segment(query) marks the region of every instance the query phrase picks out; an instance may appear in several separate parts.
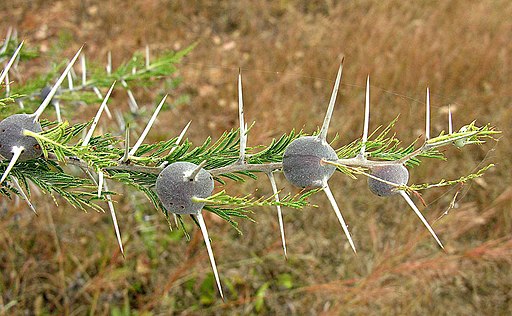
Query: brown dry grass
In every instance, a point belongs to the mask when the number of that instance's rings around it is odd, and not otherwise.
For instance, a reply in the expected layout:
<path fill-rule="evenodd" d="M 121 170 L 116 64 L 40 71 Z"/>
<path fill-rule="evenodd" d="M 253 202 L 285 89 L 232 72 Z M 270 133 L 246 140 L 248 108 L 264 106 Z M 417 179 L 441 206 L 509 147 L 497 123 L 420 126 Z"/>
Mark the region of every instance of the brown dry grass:
<path fill-rule="evenodd" d="M 118 215 L 124 237 L 127 257 L 124 261 L 118 251 L 107 214 L 83 214 L 63 205 L 56 209 L 47 196 L 38 199 L 41 216 L 33 218 L 25 206 L 8 205 L 0 221 L 0 306 L 11 306 L 7 313 L 107 314 L 124 305 L 134 312 L 203 314 L 249 313 L 296 314 L 512 314 L 512 215 L 511 146 L 510 137 L 512 94 L 512 5 L 510 1 L 371 1 L 334 3 L 330 1 L 195 1 L 119 1 L 54 1 L 10 1 L 0 3 L 0 31 L 14 24 L 31 45 L 40 45 L 49 59 L 59 38 L 67 44 L 59 56 L 68 56 L 84 41 L 88 55 L 103 58 L 110 49 L 118 62 L 148 43 L 153 51 L 183 47 L 197 40 L 199 44 L 180 68 L 185 82 L 177 93 L 190 93 L 191 103 L 168 113 L 152 133 L 155 139 L 177 134 L 190 118 L 194 120 L 189 137 L 197 143 L 209 135 L 215 137 L 236 124 L 236 75 L 239 67 L 243 67 L 246 121 L 257 121 L 248 142 L 258 145 L 294 128 L 312 131 L 321 123 L 340 56 L 346 58 L 341 98 L 335 111 L 332 130 L 340 134 L 339 145 L 359 137 L 362 121 L 363 82 L 369 72 L 372 78 L 372 129 L 391 120 L 398 113 L 402 113 L 396 132 L 405 141 L 411 141 L 422 132 L 424 88 L 428 84 L 433 92 L 433 130 L 446 129 L 446 105 L 454 104 L 457 127 L 476 118 L 480 124 L 490 122 L 505 131 L 499 143 L 448 151 L 448 162 L 427 162 L 412 171 L 412 181 L 433 181 L 470 172 L 481 163 L 498 163 L 482 180 L 465 187 L 457 208 L 433 226 L 447 246 L 447 253 L 440 252 L 413 214 L 397 199 L 382 200 L 367 194 L 364 181 L 351 181 L 337 174 L 332 185 L 360 252 L 357 258 L 352 254 L 329 207 L 320 195 L 312 200 L 321 207 L 299 211 L 284 210 L 290 259 L 283 261 L 274 209 L 260 209 L 254 216 L 258 223 L 242 223 L 243 237 L 239 237 L 225 224 L 208 215 L 210 234 L 229 301 L 222 303 L 212 291 L 210 267 L 198 232 L 188 244 L 178 233 L 169 233 L 163 219 L 141 198 L 128 193 L 119 198 Z M 444 211 L 456 191 L 434 190 L 423 195 L 429 206 L 424 212 L 431 221 Z M 244 193 L 255 190 L 253 182 L 242 186 Z M 257 183 L 262 193 L 270 191 L 265 182 Z M 140 92 L 149 102 L 151 94 Z M 35 66 L 26 72 L 41 70 Z"/>

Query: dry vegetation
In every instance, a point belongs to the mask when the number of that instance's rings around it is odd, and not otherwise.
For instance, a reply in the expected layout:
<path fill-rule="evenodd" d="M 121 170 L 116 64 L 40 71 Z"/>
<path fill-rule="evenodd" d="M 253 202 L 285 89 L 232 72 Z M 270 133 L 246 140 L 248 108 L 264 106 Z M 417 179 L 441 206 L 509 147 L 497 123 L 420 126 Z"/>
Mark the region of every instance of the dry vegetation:
<path fill-rule="evenodd" d="M 338 146 L 361 136 L 364 84 L 366 74 L 372 74 L 372 130 L 401 113 L 397 134 L 407 143 L 422 133 L 424 88 L 428 83 L 433 93 L 433 130 L 437 133 L 446 128 L 446 105 L 453 104 L 456 127 L 475 118 L 482 124 L 490 122 L 505 132 L 498 143 L 447 150 L 448 162 L 428 161 L 412 171 L 413 182 L 435 181 L 471 172 L 481 164 L 498 163 L 481 179 L 463 187 L 456 208 L 433 225 L 448 249 L 443 254 L 401 199 L 380 199 L 367 193 L 364 179 L 354 181 L 337 174 L 331 183 L 360 252 L 357 257 L 352 254 L 335 218 L 321 194 L 311 200 L 320 207 L 300 211 L 284 210 L 290 260 L 284 261 L 274 209 L 257 209 L 254 216 L 258 223 L 243 222 L 241 237 L 225 223 L 209 216 L 210 233 L 228 298 L 225 304 L 217 296 L 201 236 L 196 229 L 189 243 L 176 231 L 170 233 L 161 214 L 157 214 L 143 197 L 127 193 L 118 198 L 118 215 L 124 239 L 126 260 L 119 253 L 108 214 L 78 212 L 62 203 L 57 209 L 47 195 L 37 198 L 40 216 L 35 218 L 23 203 L 0 201 L 0 313 L 39 314 L 179 313 L 360 314 L 512 314 L 512 214 L 511 147 L 510 137 L 512 94 L 512 3 L 508 1 L 346 1 L 339 5 L 329 1 L 200 1 L 196 2 L 152 0 L 128 1 L 1 1 L 0 5 L 0 34 L 13 24 L 30 45 L 39 45 L 43 56 L 24 69 L 26 74 L 48 70 L 47 61 L 69 56 L 85 41 L 88 56 L 103 59 L 109 49 L 118 63 L 148 43 L 152 51 L 183 47 L 197 40 L 198 44 L 179 70 L 184 81 L 176 95 L 189 93 L 190 102 L 164 114 L 151 134 L 154 141 L 175 134 L 192 118 L 189 138 L 196 143 L 236 126 L 236 77 L 239 65 L 243 69 L 246 121 L 256 121 L 248 143 L 261 144 L 294 128 L 313 131 L 322 121 L 340 56 L 346 56 L 341 96 L 334 114 L 332 131 L 339 133 Z M 432 221 L 445 211 L 457 190 L 432 190 L 425 193 L 427 219 Z M 228 187 L 233 192 L 252 193 L 258 185 L 251 181 L 240 188 Z M 155 103 L 149 91 L 139 91 L 139 99 Z M 270 188 L 262 181 L 259 191 L 268 195 Z M 284 177 L 278 179 L 281 188 L 295 190 L 284 184 Z"/>

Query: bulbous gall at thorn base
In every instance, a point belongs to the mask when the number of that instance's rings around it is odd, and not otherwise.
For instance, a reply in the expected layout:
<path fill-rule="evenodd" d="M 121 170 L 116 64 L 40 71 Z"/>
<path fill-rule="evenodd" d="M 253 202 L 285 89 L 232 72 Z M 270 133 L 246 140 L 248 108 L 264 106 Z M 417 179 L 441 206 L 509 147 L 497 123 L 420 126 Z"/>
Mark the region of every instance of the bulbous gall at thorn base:
<path fill-rule="evenodd" d="M 214 188 L 214 182 L 212 177 L 209 172 L 201 168 L 199 172 L 194 179 L 187 178 L 197 167 L 197 165 L 189 162 L 176 162 L 167 166 L 159 175 L 156 182 L 156 192 L 159 198 L 166 210 L 175 214 L 198 214 L 206 203 L 197 203 L 192 201 L 192 197 L 205 198 L 210 196 Z"/>
<path fill-rule="evenodd" d="M 32 115 L 24 114 L 16 114 L 6 118 L 0 122 L 0 154 L 6 159 L 10 159 L 13 155 L 12 149 L 16 146 L 25 148 L 17 161 L 24 161 L 40 157 L 42 153 L 40 146 L 35 138 L 23 135 L 23 131 L 28 130 L 37 133 L 43 131 L 39 122 L 34 122 L 34 118 Z"/>
<path fill-rule="evenodd" d="M 404 185 L 408 183 L 409 173 L 406 167 L 400 164 L 389 164 L 391 165 L 376 166 L 372 167 L 371 171 L 371 175 L 391 183 L 395 183 L 398 185 Z M 370 191 L 376 195 L 381 196 L 391 196 L 397 194 L 396 186 L 383 182 L 373 178 L 368 178 L 368 184 Z"/>
<path fill-rule="evenodd" d="M 303 188 L 309 187 L 313 188 L 318 187 L 323 187 L 329 178 L 334 174 L 336 167 L 330 164 L 326 164 L 321 160 L 330 161 L 336 161 L 338 158 L 336 153 L 332 147 L 326 142 L 315 136 L 309 136 L 305 137 L 301 137 L 293 141 L 286 149 L 283 156 L 283 172 L 288 181 L 297 186 Z"/>

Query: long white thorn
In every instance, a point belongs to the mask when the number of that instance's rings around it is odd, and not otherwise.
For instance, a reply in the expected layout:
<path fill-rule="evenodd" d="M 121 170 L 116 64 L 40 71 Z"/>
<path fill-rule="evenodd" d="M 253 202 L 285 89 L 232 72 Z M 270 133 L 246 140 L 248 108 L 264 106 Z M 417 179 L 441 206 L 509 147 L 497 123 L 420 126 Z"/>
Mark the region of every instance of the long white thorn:
<path fill-rule="evenodd" d="M 129 89 L 127 89 L 127 94 L 129 98 L 129 104 L 131 112 L 134 113 L 139 109 L 138 104 L 131 90 Z"/>
<path fill-rule="evenodd" d="M 451 135 L 453 132 L 453 127 L 452 114 L 450 105 L 448 105 L 448 122 L 449 134 Z"/>
<path fill-rule="evenodd" d="M 8 72 L 12 65 L 16 59 L 24 43 L 24 41 L 22 41 L 14 53 L 5 67 L 0 75 L 0 84 L 1 84 L 7 75 Z"/>
<path fill-rule="evenodd" d="M 413 210 L 422 222 L 433 237 L 441 248 L 444 250 L 444 246 L 443 245 L 437 236 L 434 231 L 426 220 L 421 213 L 407 193 L 406 193 L 402 190 L 400 190 L 399 193 L 405 200 Z"/>
<path fill-rule="evenodd" d="M 121 252 L 123 256 L 124 257 L 125 257 L 122 242 L 120 230 L 118 224 L 117 218 L 115 212 L 114 206 L 112 200 L 111 195 L 106 195 L 107 201 L 114 227 L 117 241 Z M 106 191 L 110 190 L 108 188 L 107 181 L 104 182 L 104 187 Z"/>
<path fill-rule="evenodd" d="M 239 131 L 240 135 L 240 150 L 239 163 L 244 163 L 245 161 L 245 154 L 247 142 L 247 134 L 246 125 L 244 122 L 243 96 L 242 91 L 242 79 L 241 72 L 239 69 L 238 84 L 238 102 L 240 129 Z"/>
<path fill-rule="evenodd" d="M 20 146 L 13 146 L 12 151 L 13 155 L 3 175 L 0 180 L 0 184 L 4 181 L 17 161 L 19 158 L 24 149 L 24 147 Z"/>
<path fill-rule="evenodd" d="M 8 72 L 6 72 L 5 79 L 5 93 L 6 97 L 9 97 L 10 93 L 10 81 Z"/>
<path fill-rule="evenodd" d="M 105 111 L 107 115 L 108 118 L 111 119 L 112 119 L 112 115 L 108 105 L 105 106 Z"/>
<path fill-rule="evenodd" d="M 155 111 L 149 121 L 143 132 L 134 146 L 129 153 L 129 156 L 133 156 L 144 140 L 152 126 L 156 119 L 162 107 L 166 100 L 168 95 L 165 95 L 155 110 Z"/>
<path fill-rule="evenodd" d="M 18 180 L 15 176 L 11 175 L 11 178 L 12 182 L 21 195 L 23 199 L 24 199 L 31 210 L 37 215 L 39 215 L 38 214 L 35 208 L 31 202 L 28 197 L 25 193 L 20 185 Z"/>
<path fill-rule="evenodd" d="M 146 45 L 145 50 L 145 65 L 146 69 L 148 69 L 150 65 L 150 54 L 149 47 L 150 46 Z"/>
<path fill-rule="evenodd" d="M 83 48 L 83 46 L 82 46 L 75 55 L 69 63 L 53 87 L 34 114 L 34 122 L 36 122 L 45 109 L 52 99 L 65 78 L 80 54 Z"/>
<path fill-rule="evenodd" d="M 285 258 L 287 259 L 287 252 L 285 234 L 284 229 L 284 225 L 281 207 L 280 205 L 276 205 L 278 216 L 279 225 L 282 243 Z M 276 202 L 279 203 L 279 196 L 275 178 L 272 172 L 267 174 L 268 175 L 272 188 L 274 196 Z"/>
<path fill-rule="evenodd" d="M 127 125 L 122 114 L 122 112 L 116 109 L 115 112 L 114 112 L 117 123 L 121 131 L 127 130 L 126 129 L 126 127 Z"/>
<path fill-rule="evenodd" d="M 126 125 L 125 128 L 125 147 L 123 157 L 121 158 L 121 162 L 125 162 L 129 159 L 130 155 L 129 156 L 130 146 L 130 129 L 129 125 Z"/>
<path fill-rule="evenodd" d="M 207 161 L 208 160 L 204 160 L 198 165 L 196 167 L 190 174 L 184 176 L 188 179 L 191 180 L 195 180 L 196 177 L 203 167 L 206 165 Z"/>
<path fill-rule="evenodd" d="M 9 27 L 7 32 L 5 40 L 1 48 L 0 49 L 0 54 L 5 52 L 11 39 L 11 36 L 13 29 L 12 27 Z"/>
<path fill-rule="evenodd" d="M 224 297 L 219 277 L 213 253 L 206 226 L 202 215 L 200 211 L 196 216 L 197 219 L 205 242 L 210 261 L 214 274 L 218 289 L 222 299 L 224 300 Z"/>
<path fill-rule="evenodd" d="M 98 98 L 99 99 L 103 99 L 103 97 L 99 89 L 95 86 L 93 86 L 93 90 L 96 95 Z"/>
<path fill-rule="evenodd" d="M 362 143 L 360 154 L 361 158 L 364 158 L 366 148 L 366 144 L 368 135 L 369 122 L 370 110 L 370 78 L 368 74 L 366 85 L 365 104 L 364 126 L 363 130 Z"/>
<path fill-rule="evenodd" d="M 16 57 L 16 58 L 13 64 L 12 68 L 17 69 L 20 61 L 21 60 L 21 56 L 19 53 Z M 17 38 L 17 32 L 15 29 L 15 34 L 14 34 Z M 16 37 L 15 40 L 17 39 Z"/>
<path fill-rule="evenodd" d="M 108 51 L 107 56 L 107 61 L 106 70 L 108 75 L 111 75 L 112 71 L 112 56 L 111 51 Z"/>
<path fill-rule="evenodd" d="M 106 195 L 107 201 L 108 206 L 111 214 L 111 218 L 112 218 L 116 236 L 121 252 L 124 258 L 124 250 L 122 244 L 120 232 L 115 212 L 114 206 L 112 200 L 111 195 Z M 94 184 L 99 185 L 99 183 L 98 182 L 90 171 L 91 170 L 81 167 L 82 171 L 92 180 Z M 107 181 L 103 181 L 104 188 L 107 192 L 109 190 L 108 188 Z"/>
<path fill-rule="evenodd" d="M 99 89 L 95 86 L 92 87 L 94 93 L 95 93 L 98 98 L 99 99 L 103 99 L 103 97 Z M 112 115 L 108 106 L 108 104 L 105 108 L 105 111 L 109 119 L 112 119 Z"/>
<path fill-rule="evenodd" d="M 104 183 L 104 174 L 101 170 L 99 171 L 98 172 L 98 186 L 97 195 L 99 199 L 101 196 L 102 191 Z"/>
<path fill-rule="evenodd" d="M 17 40 L 18 36 L 18 32 L 16 28 L 14 28 L 12 32 L 12 38 L 15 40 Z"/>
<path fill-rule="evenodd" d="M 112 91 L 116 83 L 116 81 L 114 81 L 106 95 L 96 114 L 92 124 L 82 144 L 82 146 L 87 146 L 91 138 L 98 123 L 102 113 L 105 108 Z"/>
<path fill-rule="evenodd" d="M 168 155 L 172 154 L 175 151 L 182 140 L 188 129 L 191 123 L 191 121 L 189 121 L 186 126 L 185 126 L 176 140 L 175 145 L 170 151 Z"/>
<path fill-rule="evenodd" d="M 430 92 L 428 87 L 427 86 L 426 93 L 426 120 L 425 135 L 425 139 L 426 141 L 430 139 Z"/>
<path fill-rule="evenodd" d="M 68 72 L 67 76 L 68 82 L 68 86 L 69 90 L 73 91 L 74 89 L 73 78 L 71 72 L 72 71 Z"/>
<path fill-rule="evenodd" d="M 333 195 L 328 185 L 329 184 L 325 184 L 324 188 L 323 188 L 325 193 L 333 208 L 345 234 L 348 240 L 353 251 L 357 254 L 357 252 L 353 241 L 350 235 L 350 233 L 341 213 Z"/>
<path fill-rule="evenodd" d="M 62 119 L 60 107 L 60 102 L 57 100 L 53 100 L 52 105 L 53 103 L 56 112 L 57 120 L 60 123 L 62 123 Z"/>
<path fill-rule="evenodd" d="M 90 170 L 84 167 L 80 167 L 81 170 L 92 180 L 95 185 L 98 185 L 98 182 L 97 181 Z"/>
<path fill-rule="evenodd" d="M 70 73 L 73 80 L 76 80 L 77 76 L 75 71 L 74 68 L 71 68 Z"/>
<path fill-rule="evenodd" d="M 173 212 L 174 221 L 177 228 L 179 228 L 178 223 L 178 219 L 176 214 L 174 213 Z"/>
<path fill-rule="evenodd" d="M 129 100 L 129 104 L 131 112 L 134 113 L 139 109 L 139 107 L 132 92 L 129 88 L 125 80 L 122 80 L 121 83 L 125 89 L 126 89 Z"/>
<path fill-rule="evenodd" d="M 323 141 L 327 140 L 326 139 L 328 130 L 333 111 L 336 99 L 338 92 L 341 79 L 343 66 L 343 58 L 340 64 L 335 83 L 327 111 L 324 121 L 319 134 L 317 137 Z"/>
<path fill-rule="evenodd" d="M 107 198 L 107 202 L 111 215 L 115 231 L 117 241 L 121 252 L 123 256 L 124 257 L 125 257 L 124 250 L 121 237 L 120 231 L 117 220 L 113 203 L 110 195 L 108 195 Z"/>
<path fill-rule="evenodd" d="M 81 63 L 81 70 L 82 70 L 81 74 L 82 82 L 82 86 L 86 86 L 87 79 L 87 72 L 86 61 L 85 54 L 82 54 L 80 59 Z"/>

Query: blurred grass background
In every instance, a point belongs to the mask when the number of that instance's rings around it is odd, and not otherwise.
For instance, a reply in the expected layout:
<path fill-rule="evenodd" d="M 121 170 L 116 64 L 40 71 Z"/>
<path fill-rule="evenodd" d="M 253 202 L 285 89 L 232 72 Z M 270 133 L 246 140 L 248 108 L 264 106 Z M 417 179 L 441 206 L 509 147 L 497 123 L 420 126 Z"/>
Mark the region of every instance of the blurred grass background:
<path fill-rule="evenodd" d="M 24 78 L 48 69 L 50 60 L 59 61 L 72 55 L 83 42 L 88 58 L 103 60 L 111 49 L 115 66 L 148 44 L 152 52 L 183 48 L 196 41 L 198 45 L 179 67 L 183 82 L 174 95 L 190 95 L 189 102 L 161 115 L 149 138 L 154 141 L 177 135 L 189 119 L 193 121 L 188 137 L 197 144 L 237 125 L 236 78 L 240 66 L 243 72 L 246 122 L 257 121 L 249 137 L 249 145 L 265 144 L 294 128 L 312 132 L 321 124 L 341 55 L 346 57 L 342 85 L 331 127 L 330 138 L 339 133 L 335 148 L 361 136 L 363 114 L 365 75 L 371 74 L 371 130 L 401 114 L 395 132 L 405 142 L 411 142 L 422 133 L 424 113 L 424 89 L 430 85 L 433 105 L 432 122 L 433 135 L 447 129 L 447 107 L 451 103 L 456 129 L 476 118 L 479 124 L 492 123 L 504 132 L 498 143 L 446 149 L 447 161 L 427 161 L 412 170 L 411 181 L 417 183 L 457 177 L 491 162 L 498 164 L 483 177 L 463 187 L 455 209 L 433 225 L 448 250 L 443 254 L 415 216 L 400 198 L 381 199 L 368 193 L 364 179 L 353 181 L 337 173 L 330 182 L 359 251 L 354 257 L 332 211 L 321 193 L 311 200 L 320 207 L 283 211 L 290 260 L 283 260 L 275 209 L 257 209 L 252 216 L 258 223 L 242 222 L 243 237 L 223 222 L 208 214 L 207 220 L 219 269 L 228 299 L 224 304 L 214 289 L 213 279 L 201 235 L 194 228 L 190 243 L 177 231 L 170 232 L 161 214 L 152 209 L 146 199 L 125 188 L 117 199 L 117 210 L 127 256 L 125 260 L 119 253 L 108 214 L 79 212 L 62 203 L 57 208 L 48 195 L 36 198 L 40 216 L 34 217 L 24 204 L 3 203 L 0 218 L 0 314 L 111 314 L 115 315 L 218 314 L 474 314 L 503 315 L 512 314 L 512 215 L 511 147 L 510 138 L 512 93 L 512 2 L 508 1 L 312 1 L 210 1 L 116 0 L 106 3 L 97 0 L 43 1 L 20 0 L 0 2 L 0 31 L 3 35 L 9 26 L 15 26 L 28 44 L 41 47 L 41 58 L 21 67 Z M 431 223 L 445 211 L 457 190 L 428 190 L 423 196 L 429 206 L 422 210 Z M 227 185 L 230 193 L 270 194 L 266 179 L 241 185 Z M 156 101 L 149 89 L 136 91 L 140 102 L 152 106 Z M 279 188 L 296 192 L 279 176 Z M 118 107 L 125 107 L 124 93 L 118 92 Z"/>

